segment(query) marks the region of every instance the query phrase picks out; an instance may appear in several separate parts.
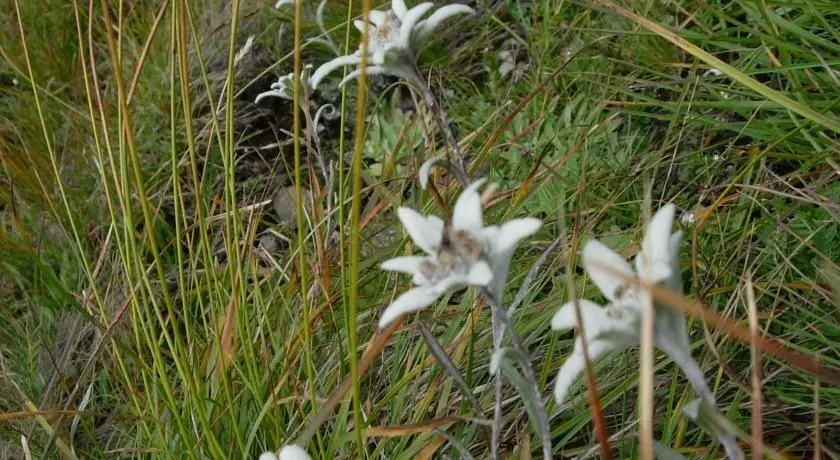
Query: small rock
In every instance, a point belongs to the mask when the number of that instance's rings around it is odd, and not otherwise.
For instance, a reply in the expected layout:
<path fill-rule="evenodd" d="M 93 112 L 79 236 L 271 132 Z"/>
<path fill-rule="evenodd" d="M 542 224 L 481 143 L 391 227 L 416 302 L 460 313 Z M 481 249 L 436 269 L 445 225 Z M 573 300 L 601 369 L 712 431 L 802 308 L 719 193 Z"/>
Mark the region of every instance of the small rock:
<path fill-rule="evenodd" d="M 281 188 L 275 193 L 273 200 L 273 208 L 281 225 L 292 227 L 296 227 L 297 223 L 296 206 L 296 194 L 295 187 L 290 186 Z M 311 213 L 312 207 L 312 193 L 306 188 L 302 188 L 303 203 L 303 207 L 306 213 Z"/>
<path fill-rule="evenodd" d="M 277 252 L 279 246 L 276 237 L 270 233 L 265 233 L 259 237 L 258 242 L 259 246 L 267 252 L 272 253 Z"/>

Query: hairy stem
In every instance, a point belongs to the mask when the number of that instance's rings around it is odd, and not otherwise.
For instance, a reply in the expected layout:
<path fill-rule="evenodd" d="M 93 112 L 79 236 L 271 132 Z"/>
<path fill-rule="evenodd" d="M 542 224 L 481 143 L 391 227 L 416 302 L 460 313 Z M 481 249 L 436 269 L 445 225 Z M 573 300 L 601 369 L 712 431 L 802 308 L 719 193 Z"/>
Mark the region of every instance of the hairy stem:
<path fill-rule="evenodd" d="M 498 460 L 498 451 L 500 442 L 501 426 L 502 382 L 500 373 L 495 376 L 495 386 L 494 411 L 491 436 L 490 456 L 491 460 Z M 503 323 L 496 308 L 492 307 L 496 302 L 491 301 L 492 335 L 493 335 L 493 348 L 494 354 L 500 350 L 503 333 Z M 492 296 L 486 295 L 489 300 Z"/>
<path fill-rule="evenodd" d="M 443 135 L 446 144 L 456 159 L 458 168 L 466 175 L 467 168 L 466 161 L 460 149 L 460 147 L 451 125 L 442 107 L 439 103 L 426 82 L 417 68 L 415 67 L 408 79 L 420 93 L 427 108 L 434 116 Z"/>
<path fill-rule="evenodd" d="M 712 410 L 719 411 L 713 394 L 704 378 L 703 373 L 696 361 L 689 354 L 687 357 L 683 356 L 671 357 L 678 365 L 682 369 L 683 373 L 702 401 Z M 743 453 L 738 446 L 737 441 L 732 434 L 721 430 L 717 435 L 727 454 L 727 458 L 731 460 L 737 460 L 743 458 Z"/>
<path fill-rule="evenodd" d="M 491 308 L 493 332 L 494 352 L 500 349 L 506 328 L 510 331 L 511 345 L 524 358 L 522 363 L 523 375 L 532 387 L 535 395 L 540 399 L 538 415 L 540 428 L 548 426 L 548 418 L 539 388 L 538 381 L 529 356 L 520 338 L 513 328 L 507 315 L 499 300 L 500 294 L 491 292 L 487 289 L 483 289 L 483 293 Z M 499 432 L 501 428 L 501 373 L 499 373 L 496 380 L 496 402 L 494 414 L 494 434 L 496 434 L 497 416 Z M 540 430 L 540 434 L 544 458 L 552 458 L 551 439 L 550 433 Z M 498 450 L 498 434 L 493 441 L 493 448 Z"/>

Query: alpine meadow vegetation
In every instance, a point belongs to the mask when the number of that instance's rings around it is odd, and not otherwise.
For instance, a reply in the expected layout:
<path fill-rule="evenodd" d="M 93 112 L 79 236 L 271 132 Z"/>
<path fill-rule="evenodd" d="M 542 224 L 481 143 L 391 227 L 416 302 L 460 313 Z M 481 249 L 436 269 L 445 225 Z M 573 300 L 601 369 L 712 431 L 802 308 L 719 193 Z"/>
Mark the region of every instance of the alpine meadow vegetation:
<path fill-rule="evenodd" d="M 0 0 L 0 458 L 250 458 L 263 460 L 458 458 L 747 459 L 840 458 L 840 12 L 834 0 L 731 0 L 643 2 L 635 0 L 265 0 Z"/>

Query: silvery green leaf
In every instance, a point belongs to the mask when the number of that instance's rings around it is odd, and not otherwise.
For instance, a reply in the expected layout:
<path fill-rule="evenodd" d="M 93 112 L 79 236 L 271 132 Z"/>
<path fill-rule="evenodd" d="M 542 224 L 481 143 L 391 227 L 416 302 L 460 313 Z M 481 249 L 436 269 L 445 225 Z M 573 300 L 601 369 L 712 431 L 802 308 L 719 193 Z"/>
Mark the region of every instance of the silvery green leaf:
<path fill-rule="evenodd" d="M 426 160 L 421 166 L 418 172 L 419 180 L 422 189 L 426 190 L 430 179 L 431 170 L 434 166 L 439 165 L 443 166 L 451 170 L 451 163 L 446 157 L 440 156 Z"/>
<path fill-rule="evenodd" d="M 688 460 L 684 456 L 675 451 L 669 447 L 655 440 L 653 446 L 655 455 L 658 460 Z"/>
<path fill-rule="evenodd" d="M 319 125 L 322 118 L 327 120 L 331 120 L 336 118 L 338 114 L 338 110 L 336 108 L 333 104 L 325 104 L 318 108 L 313 119 L 313 124 L 317 126 Z"/>
<path fill-rule="evenodd" d="M 696 360 L 692 356 L 690 350 L 686 347 L 684 347 L 679 337 L 675 337 L 672 333 L 664 329 L 658 329 L 655 336 L 656 346 L 660 349 L 674 361 L 678 365 L 689 382 L 702 401 L 714 408 L 715 403 L 715 399 Z"/>
<path fill-rule="evenodd" d="M 331 72 L 341 67 L 349 65 L 358 65 L 361 61 L 361 57 L 354 55 L 347 55 L 338 57 L 320 66 L 310 77 L 310 85 L 313 90 L 315 90 L 323 79 Z"/>
<path fill-rule="evenodd" d="M 463 460 L 473 460 L 473 457 L 466 446 L 452 435 L 446 431 L 438 429 L 436 432 L 450 443 L 458 452 L 460 456 Z"/>
<path fill-rule="evenodd" d="M 325 25 L 323 17 L 325 8 L 328 0 L 321 0 L 316 10 L 316 17 L 315 15 L 316 23 L 321 31 L 325 36 L 329 37 L 329 35 Z"/>
<path fill-rule="evenodd" d="M 334 43 L 327 39 L 318 36 L 314 37 L 306 38 L 305 41 L 306 44 L 312 43 L 316 43 L 324 46 L 330 49 L 334 49 L 335 47 Z"/>
<path fill-rule="evenodd" d="M 715 407 L 711 406 L 698 398 L 690 402 L 683 407 L 684 414 L 690 418 L 722 444 L 727 453 L 727 457 L 731 460 L 743 460 L 745 457 L 743 452 L 738 445 L 736 437 L 741 431 L 719 413 Z"/>
<path fill-rule="evenodd" d="M 501 348 L 492 355 L 490 366 L 490 371 L 494 374 L 499 371 L 510 381 L 520 396 L 537 433 L 543 442 L 543 450 L 547 453 L 551 453 L 551 431 L 541 395 L 535 391 L 538 387 L 535 382 L 530 381 L 514 367 L 514 361 L 518 361 L 520 366 L 525 367 L 527 358 L 514 348 Z"/>
<path fill-rule="evenodd" d="M 470 403 L 475 414 L 482 415 L 482 410 L 481 406 L 464 380 L 458 369 L 449 357 L 445 350 L 422 321 L 418 321 L 418 328 L 422 338 L 433 355 L 446 372 L 454 382 L 464 398 Z"/>
<path fill-rule="evenodd" d="M 94 385 L 92 382 L 88 387 L 77 409 L 78 412 L 82 412 L 86 410 L 87 407 L 90 402 Z M 72 437 L 76 431 L 81 418 L 77 415 L 72 418 L 72 420 L 70 432 Z"/>
<path fill-rule="evenodd" d="M 418 23 L 416 29 L 417 38 L 422 42 L 427 40 L 440 25 L 444 21 L 450 17 L 460 14 L 475 14 L 475 11 L 466 5 L 456 4 L 445 6 L 436 11 L 425 20 Z"/>
<path fill-rule="evenodd" d="M 388 74 L 392 73 L 387 69 L 383 67 L 374 65 L 374 66 L 367 66 L 365 72 L 367 76 Z M 339 82 L 338 87 L 340 88 L 344 86 L 348 82 L 357 78 L 361 75 L 361 69 L 357 69 L 350 72 Z"/>

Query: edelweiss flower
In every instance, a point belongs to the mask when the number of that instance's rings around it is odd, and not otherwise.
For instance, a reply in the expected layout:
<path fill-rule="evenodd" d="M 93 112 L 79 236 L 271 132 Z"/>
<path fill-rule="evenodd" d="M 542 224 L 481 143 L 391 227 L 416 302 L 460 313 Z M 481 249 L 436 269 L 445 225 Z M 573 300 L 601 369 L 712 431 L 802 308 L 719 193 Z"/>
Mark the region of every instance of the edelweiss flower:
<path fill-rule="evenodd" d="M 303 448 L 295 444 L 284 445 L 279 454 L 279 456 L 273 452 L 265 452 L 259 456 L 259 460 L 311 460 L 311 458 Z"/>
<path fill-rule="evenodd" d="M 416 286 L 398 297 L 382 314 L 379 324 L 380 328 L 385 327 L 400 315 L 425 308 L 432 304 L 448 290 L 469 285 L 499 289 L 504 283 L 513 251 L 520 240 L 535 233 L 541 225 L 541 221 L 534 218 L 514 219 L 501 226 L 484 226 L 480 195 L 478 190 L 485 180 L 479 180 L 467 187 L 456 202 L 452 218 L 451 226 L 447 228 L 442 220 L 434 216 L 424 216 L 409 208 L 399 208 L 398 215 L 409 236 L 428 255 L 398 257 L 384 262 L 380 268 L 411 274 Z"/>
<path fill-rule="evenodd" d="M 289 74 L 281 77 L 276 82 L 271 85 L 271 90 L 258 94 L 255 100 L 255 104 L 259 103 L 263 98 L 270 97 L 278 97 L 290 100 L 294 100 L 294 73 Z M 305 99 L 312 92 L 308 82 L 312 65 L 306 65 L 303 70 L 301 76 L 301 100 Z"/>
<path fill-rule="evenodd" d="M 466 5 L 447 5 L 437 10 L 426 19 L 420 19 L 435 6 L 430 2 L 424 2 L 410 9 L 406 7 L 404 0 L 392 0 L 391 9 L 387 11 L 370 10 L 368 17 L 370 24 L 367 52 L 367 74 L 389 74 L 401 77 L 411 76 L 415 73 L 414 67 L 419 51 L 433 33 L 445 19 L 458 14 L 469 13 L 474 15 L 474 10 Z M 336 58 L 324 64 L 315 71 L 310 81 L 312 89 L 316 88 L 323 78 L 336 69 L 348 65 L 357 65 L 361 63 L 361 47 L 356 53 Z M 357 77 L 361 72 L 357 69 L 347 75 L 340 84 Z M 357 20 L 353 24 L 363 33 L 363 21 Z"/>
<path fill-rule="evenodd" d="M 500 62 L 498 72 L 502 78 L 506 78 L 510 77 L 514 82 L 520 81 L 527 71 L 530 65 L 527 59 L 521 59 L 519 51 L 519 43 L 512 39 L 509 39 L 502 44 L 501 49 L 496 55 Z"/>
<path fill-rule="evenodd" d="M 615 273 L 620 273 L 628 277 L 638 277 L 650 284 L 662 283 L 672 291 L 681 292 L 678 252 L 682 234 L 678 232 L 670 234 L 675 211 L 674 205 L 668 204 L 658 211 L 649 223 L 641 252 L 637 255 L 635 272 L 624 258 L 596 240 L 591 241 L 584 247 L 582 255 L 583 264 L 589 276 L 611 303 L 603 307 L 587 300 L 578 300 L 590 361 L 608 352 L 637 345 L 640 341 L 642 307 L 640 289 Z M 700 370 L 690 353 L 684 316 L 681 312 L 655 304 L 655 344 L 681 367 L 702 397 L 711 397 Z M 581 339 L 577 337 L 572 353 L 558 372 L 555 394 L 558 404 L 562 404 L 571 385 L 585 367 Z M 552 318 L 552 328 L 556 330 L 574 329 L 577 324 L 574 303 L 568 302 Z"/>
<path fill-rule="evenodd" d="M 695 223 L 697 219 L 697 216 L 695 212 L 691 210 L 688 210 L 682 214 L 680 218 L 680 222 L 684 225 L 691 225 Z"/>

